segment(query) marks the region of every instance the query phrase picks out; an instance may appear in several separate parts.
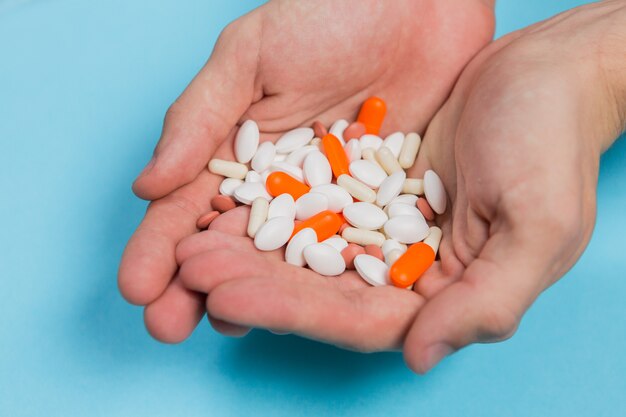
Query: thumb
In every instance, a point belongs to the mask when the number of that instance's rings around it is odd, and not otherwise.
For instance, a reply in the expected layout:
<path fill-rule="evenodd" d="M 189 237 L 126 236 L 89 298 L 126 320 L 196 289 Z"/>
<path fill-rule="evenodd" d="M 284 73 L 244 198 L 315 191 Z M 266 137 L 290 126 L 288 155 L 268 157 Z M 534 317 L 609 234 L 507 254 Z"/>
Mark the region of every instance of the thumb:
<path fill-rule="evenodd" d="M 206 165 L 219 144 L 226 138 L 251 103 L 253 97 L 259 47 L 257 15 L 252 14 L 243 17 L 227 26 L 221 34 L 209 60 L 177 100 L 171 105 L 166 114 L 162 134 L 153 157 L 133 184 L 133 190 L 137 196 L 150 200 L 155 200 L 192 181 Z"/>

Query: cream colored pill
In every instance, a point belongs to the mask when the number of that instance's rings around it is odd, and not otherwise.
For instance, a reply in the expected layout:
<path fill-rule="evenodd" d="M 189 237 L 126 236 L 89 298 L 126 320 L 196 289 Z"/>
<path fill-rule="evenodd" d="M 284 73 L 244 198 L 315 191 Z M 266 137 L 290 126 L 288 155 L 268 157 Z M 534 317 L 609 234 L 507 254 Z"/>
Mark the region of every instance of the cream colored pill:
<path fill-rule="evenodd" d="M 348 246 L 348 242 L 340 236 L 336 235 L 335 235 L 321 242 L 322 243 L 329 245 L 336 249 L 336 250 L 340 252 Z"/>
<path fill-rule="evenodd" d="M 256 234 L 259 229 L 266 221 L 268 212 L 269 204 L 267 200 L 261 197 L 257 197 L 252 203 L 249 217 L 247 229 L 247 233 L 250 238 L 254 238 Z"/>
<path fill-rule="evenodd" d="M 396 159 L 398 159 L 405 137 L 404 133 L 400 132 L 396 132 L 391 134 L 385 138 L 382 145 L 388 148 L 392 153 Z"/>
<path fill-rule="evenodd" d="M 376 159 L 385 171 L 386 173 L 390 175 L 396 172 L 402 171 L 402 167 L 401 167 L 389 148 L 382 146 L 376 151 Z"/>
<path fill-rule="evenodd" d="M 283 161 L 274 162 L 270 165 L 269 172 L 283 172 L 291 176 L 301 182 L 304 182 L 304 177 L 303 170 L 298 167 Z"/>
<path fill-rule="evenodd" d="M 292 219 L 288 217 L 277 217 L 268 220 L 259 228 L 255 235 L 254 244 L 256 248 L 262 251 L 270 251 L 278 249 L 287 243 L 290 238 L 294 228 L 294 223 Z"/>
<path fill-rule="evenodd" d="M 381 248 L 383 252 L 384 257 L 385 256 L 392 251 L 396 250 L 400 252 L 400 253 L 404 253 L 407 249 L 407 245 L 400 243 L 397 241 L 393 239 L 386 239 Z"/>
<path fill-rule="evenodd" d="M 328 201 L 328 210 L 338 213 L 342 211 L 345 207 L 353 202 L 352 196 L 345 190 L 341 187 L 335 184 L 325 184 L 310 188 L 310 192 L 323 194 L 327 197 Z"/>
<path fill-rule="evenodd" d="M 309 145 L 317 147 L 319 150 L 319 148 L 321 144 L 321 138 L 317 137 L 313 138 L 309 144 Z"/>
<path fill-rule="evenodd" d="M 275 145 L 271 142 L 266 141 L 260 144 L 257 151 L 252 159 L 251 164 L 252 169 L 257 172 L 260 173 L 267 170 L 273 162 L 276 152 Z"/>
<path fill-rule="evenodd" d="M 277 217 L 287 217 L 292 219 L 292 222 L 295 218 L 296 212 L 296 206 L 293 197 L 289 194 L 281 194 L 272 200 L 269 206 L 268 211 L 267 218 L 270 219 Z"/>
<path fill-rule="evenodd" d="M 433 226 L 430 227 L 428 236 L 424 239 L 424 243 L 430 246 L 436 254 L 438 251 L 439 247 L 442 237 L 442 231 L 439 227 Z"/>
<path fill-rule="evenodd" d="M 445 189 L 443 183 L 438 175 L 433 170 L 427 170 L 424 175 L 424 193 L 427 200 L 432 209 L 438 214 L 443 214 L 446 208 L 447 198 Z"/>
<path fill-rule="evenodd" d="M 372 203 L 376 200 L 376 192 L 366 185 L 351 176 L 344 174 L 337 177 L 337 184 L 348 192 L 354 198 L 363 202 Z"/>
<path fill-rule="evenodd" d="M 244 164 L 250 162 L 257 150 L 259 143 L 259 129 L 257 123 L 252 120 L 246 120 L 239 129 L 234 140 L 234 147 L 235 157 L 237 161 Z"/>
<path fill-rule="evenodd" d="M 421 142 L 420 136 L 416 133 L 413 132 L 406 135 L 404 139 L 403 143 L 398 160 L 399 163 L 402 168 L 407 169 L 411 168 L 415 162 L 419 149 Z"/>
<path fill-rule="evenodd" d="M 418 198 L 416 195 L 408 194 L 401 194 L 392 200 L 389 204 L 400 203 L 411 205 L 415 205 L 417 202 Z"/>
<path fill-rule="evenodd" d="M 314 138 L 314 133 L 312 128 L 304 127 L 299 128 L 287 132 L 278 139 L 276 143 L 276 152 L 280 154 L 287 154 L 308 144 Z"/>
<path fill-rule="evenodd" d="M 385 235 L 379 232 L 359 229 L 351 227 L 346 227 L 343 231 L 341 235 L 344 239 L 351 243 L 355 243 L 363 246 L 366 245 L 373 244 L 381 247 L 386 239 Z"/>
<path fill-rule="evenodd" d="M 384 226 L 384 230 L 387 236 L 401 243 L 410 244 L 422 241 L 429 235 L 429 228 L 427 223 L 423 219 L 416 216 L 397 216 L 387 221 Z"/>
<path fill-rule="evenodd" d="M 233 178 L 226 178 L 220 183 L 219 190 L 220 194 L 230 196 L 232 196 L 236 188 L 238 188 L 243 182 L 242 180 Z"/>
<path fill-rule="evenodd" d="M 308 145 L 301 148 L 297 149 L 292 152 L 286 157 L 285 162 L 290 163 L 288 164 L 294 165 L 301 168 L 307 155 L 311 152 L 320 150 L 317 146 Z"/>
<path fill-rule="evenodd" d="M 296 220 L 305 220 L 319 213 L 328 209 L 328 197 L 324 194 L 314 192 L 310 192 L 303 195 L 295 202 L 296 210 Z"/>
<path fill-rule="evenodd" d="M 381 228 L 387 222 L 388 217 L 381 208 L 373 204 L 364 202 L 356 202 L 345 207 L 342 214 L 347 221 L 352 225 L 360 229 L 369 230 L 375 230 Z"/>
<path fill-rule="evenodd" d="M 363 160 L 366 160 L 377 166 L 381 169 L 383 169 L 376 159 L 375 153 L 376 151 L 372 148 L 362 148 L 362 152 L 361 156 Z"/>
<path fill-rule="evenodd" d="M 361 254 L 356 256 L 354 260 L 354 266 L 359 275 L 368 283 L 373 286 L 383 286 L 391 284 L 389 277 L 389 268 L 387 264 L 379 259 L 373 256 L 365 254 Z"/>
<path fill-rule="evenodd" d="M 387 177 L 380 186 L 377 195 L 376 204 L 382 207 L 387 205 L 395 198 L 400 194 L 406 175 L 404 171 L 400 170 Z"/>
<path fill-rule="evenodd" d="M 317 243 L 317 236 L 315 232 L 312 228 L 304 228 L 293 236 L 286 247 L 285 254 L 285 259 L 287 263 L 297 266 L 306 266 L 306 261 L 303 255 L 304 249 L 308 246 Z"/>
<path fill-rule="evenodd" d="M 375 152 L 382 146 L 383 142 L 382 138 L 376 135 L 372 134 L 364 134 L 359 140 L 362 150 L 368 148 L 372 148 Z"/>
<path fill-rule="evenodd" d="M 425 194 L 424 193 L 423 179 L 408 178 L 404 182 L 402 192 L 408 194 L 421 195 Z"/>
<path fill-rule="evenodd" d="M 234 192 L 233 197 L 240 202 L 244 204 L 250 205 L 256 198 L 261 197 L 271 202 L 272 198 L 266 190 L 265 186 L 261 183 L 242 183 Z"/>
<path fill-rule="evenodd" d="M 208 165 L 209 172 L 229 178 L 234 178 L 242 180 L 244 179 L 248 171 L 248 169 L 246 165 L 236 162 L 218 159 L 212 159 Z"/>
<path fill-rule="evenodd" d="M 340 120 L 335 121 L 328 131 L 329 134 L 332 134 L 339 139 L 339 140 L 343 147 L 345 145 L 345 141 L 343 137 L 343 133 L 345 129 L 349 126 L 349 122 L 348 121 L 343 119 L 338 119 Z"/>
<path fill-rule="evenodd" d="M 390 267 L 402 256 L 403 252 L 399 250 L 396 249 L 389 252 L 385 257 L 385 263 Z"/>
<path fill-rule="evenodd" d="M 341 253 L 331 246 L 323 243 L 316 243 L 305 247 L 303 253 L 305 261 L 312 270 L 322 275 L 329 276 L 335 276 L 339 275 L 345 271 L 346 265 Z"/>
<path fill-rule="evenodd" d="M 348 158 L 349 162 L 356 161 L 361 159 L 361 147 L 358 139 L 350 139 L 343 148 Z"/>
<path fill-rule="evenodd" d="M 245 182 L 250 183 L 262 182 L 261 181 L 261 175 L 255 171 L 250 171 L 246 174 L 245 181 Z"/>
<path fill-rule="evenodd" d="M 349 168 L 350 174 L 356 179 L 373 189 L 377 189 L 387 177 L 386 172 L 379 166 L 367 160 L 358 160 L 350 163 Z"/>
<path fill-rule="evenodd" d="M 387 206 L 387 213 L 390 218 L 392 218 L 404 215 L 417 216 L 425 221 L 425 220 L 422 214 L 419 210 L 415 205 L 411 205 L 400 203 L 394 203 Z"/>
<path fill-rule="evenodd" d="M 303 163 L 303 173 L 305 182 L 312 187 L 325 184 L 331 184 L 333 173 L 329 162 L 325 155 L 316 150 L 308 154 Z"/>

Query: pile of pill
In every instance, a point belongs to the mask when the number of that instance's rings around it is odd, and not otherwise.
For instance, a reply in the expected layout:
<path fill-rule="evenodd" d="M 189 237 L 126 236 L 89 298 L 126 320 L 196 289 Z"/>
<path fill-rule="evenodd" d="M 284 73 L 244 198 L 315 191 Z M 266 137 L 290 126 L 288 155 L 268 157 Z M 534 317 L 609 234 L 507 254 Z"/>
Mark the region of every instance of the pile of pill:
<path fill-rule="evenodd" d="M 234 141 L 235 161 L 212 159 L 208 165 L 210 172 L 225 177 L 219 188 L 220 194 L 211 200 L 212 211 L 200 217 L 197 224 L 200 229 L 206 228 L 215 217 L 240 203 L 251 206 L 247 234 L 254 239 L 254 246 L 261 251 L 272 251 L 285 246 L 285 261 L 296 266 L 307 267 L 322 275 L 331 276 L 341 275 L 346 269 L 355 269 L 366 282 L 374 286 L 391 285 L 410 289 L 415 282 L 434 262 L 442 235 L 441 229 L 431 225 L 437 214 L 445 213 L 447 197 L 443 184 L 436 172 L 427 170 L 423 179 L 407 178 L 405 171 L 414 164 L 421 144 L 419 134 L 396 132 L 382 139 L 378 134 L 386 113 L 386 105 L 380 98 L 371 97 L 362 104 L 356 123 L 338 119 L 328 130 L 317 120 L 312 127 L 297 128 L 284 134 L 274 143 L 267 141 L 260 143 L 259 127 L 250 119 L 241 124 Z"/>

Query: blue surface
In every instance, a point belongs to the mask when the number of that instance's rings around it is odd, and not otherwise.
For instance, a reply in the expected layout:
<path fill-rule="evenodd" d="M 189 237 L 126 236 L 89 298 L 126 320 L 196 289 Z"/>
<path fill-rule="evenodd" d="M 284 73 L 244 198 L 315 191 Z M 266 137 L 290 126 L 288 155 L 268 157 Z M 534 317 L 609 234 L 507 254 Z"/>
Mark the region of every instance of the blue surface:
<path fill-rule="evenodd" d="M 467 348 L 424 377 L 413 375 L 404 365 L 399 353 L 362 355 L 289 336 L 278 337 L 258 330 L 240 341 L 216 335 L 204 324 L 184 345 L 168 346 L 152 341 L 143 328 L 141 309 L 126 304 L 116 292 L 116 270 L 124 245 L 144 213 L 145 204 L 130 193 L 130 183 L 150 155 L 166 109 L 207 58 L 221 26 L 256 5 L 259 1 L 122 1 L 92 2 L 63 0 L 0 1 L 0 181 L 1 196 L 0 262 L 3 277 L 0 292 L 0 416 L 167 416 L 171 415 L 250 416 L 398 415 L 459 416 L 626 416 L 626 302 L 624 235 L 626 231 L 626 141 L 622 140 L 604 157 L 599 187 L 598 223 L 590 247 L 572 271 L 539 299 L 528 313 L 517 335 L 507 343 Z M 583 2 L 501 0 L 498 5 L 499 35 Z"/>

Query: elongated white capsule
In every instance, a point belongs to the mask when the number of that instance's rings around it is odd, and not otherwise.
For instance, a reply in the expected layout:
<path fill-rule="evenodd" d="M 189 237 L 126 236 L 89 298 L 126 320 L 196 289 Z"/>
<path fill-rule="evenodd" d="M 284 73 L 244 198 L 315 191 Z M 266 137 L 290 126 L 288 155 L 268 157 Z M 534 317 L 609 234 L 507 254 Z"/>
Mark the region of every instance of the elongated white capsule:
<path fill-rule="evenodd" d="M 260 144 L 256 153 L 252 159 L 251 164 L 252 169 L 257 172 L 260 173 L 267 170 L 270 166 L 274 160 L 276 153 L 275 145 L 271 142 L 267 141 Z"/>
<path fill-rule="evenodd" d="M 286 133 L 279 138 L 276 143 L 276 152 L 282 154 L 287 154 L 308 144 L 313 139 L 314 135 L 313 129 L 306 127 L 300 127 L 292 130 Z"/>
<path fill-rule="evenodd" d="M 225 178 L 221 183 L 219 187 L 219 192 L 223 195 L 232 196 L 236 188 L 238 188 L 243 182 L 244 181 L 238 179 L 232 178 Z"/>
<path fill-rule="evenodd" d="M 394 173 L 385 179 L 379 188 L 377 195 L 376 204 L 382 207 L 387 205 L 395 198 L 400 194 L 406 176 L 405 171 L 401 170 Z"/>
<path fill-rule="evenodd" d="M 397 160 L 399 156 L 401 151 L 401 150 L 405 137 L 404 133 L 400 132 L 395 132 L 386 137 L 383 142 L 383 146 L 387 147 L 392 153 Z"/>
<path fill-rule="evenodd" d="M 390 285 L 391 283 L 389 276 L 389 268 L 386 263 L 373 256 L 365 254 L 355 256 L 354 265 L 357 272 L 366 282 L 373 286 L 381 286 Z"/>
<path fill-rule="evenodd" d="M 316 243 L 305 247 L 303 253 L 306 262 L 312 270 L 322 275 L 329 276 L 335 276 L 339 275 L 345 271 L 346 265 L 344 260 L 339 251 L 338 251 L 333 247 L 324 243 Z"/>
<path fill-rule="evenodd" d="M 439 247 L 442 237 L 442 231 L 439 227 L 433 226 L 430 227 L 428 236 L 424 239 L 424 243 L 430 246 L 436 254 L 438 251 Z"/>
<path fill-rule="evenodd" d="M 261 197 L 258 197 L 253 201 L 250 212 L 247 229 L 247 233 L 250 238 L 254 238 L 259 228 L 264 224 L 267 219 L 268 210 L 269 204 L 267 200 Z"/>
<path fill-rule="evenodd" d="M 360 160 L 350 163 L 349 168 L 350 174 L 356 179 L 373 189 L 377 189 L 387 177 L 386 173 L 379 165 L 367 160 Z"/>
<path fill-rule="evenodd" d="M 272 200 L 270 204 L 268 209 L 267 218 L 270 219 L 277 217 L 287 217 L 292 219 L 292 222 L 295 218 L 296 212 L 296 206 L 292 196 L 289 194 L 281 194 Z"/>
<path fill-rule="evenodd" d="M 258 230 L 255 235 L 254 244 L 256 248 L 262 251 L 270 251 L 278 249 L 287 243 L 294 229 L 294 224 L 293 220 L 287 217 L 276 217 L 265 222 Z"/>
<path fill-rule="evenodd" d="M 443 214 L 446 208 L 447 198 L 445 189 L 443 183 L 438 175 L 433 170 L 427 170 L 424 175 L 424 191 L 426 199 L 433 210 L 438 214 Z"/>
<path fill-rule="evenodd" d="M 257 123 L 252 120 L 246 120 L 239 129 L 234 140 L 234 150 L 237 161 L 244 164 L 250 162 L 257 150 L 259 143 L 259 129 Z"/>
<path fill-rule="evenodd" d="M 388 219 L 388 216 L 384 213 L 382 209 L 373 204 L 365 202 L 357 202 L 345 207 L 342 214 L 347 221 L 352 225 L 360 229 L 369 230 L 373 230 L 380 229 Z"/>
<path fill-rule="evenodd" d="M 381 246 L 384 242 L 386 240 L 385 235 L 379 232 L 359 229 L 351 227 L 346 227 L 343 232 L 341 236 L 348 242 L 355 243 L 363 246 L 371 244 Z"/>
<path fill-rule="evenodd" d="M 373 203 L 376 199 L 376 192 L 363 183 L 352 177 L 348 175 L 344 174 L 337 177 L 337 184 L 348 192 L 351 196 L 360 201 L 368 203 Z"/>
<path fill-rule="evenodd" d="M 421 142 L 420 136 L 416 133 L 413 132 L 406 135 L 404 139 L 398 160 L 399 163 L 402 168 L 407 169 L 411 168 L 414 164 L 418 153 Z"/>
<path fill-rule="evenodd" d="M 234 178 L 242 180 L 244 179 L 249 169 L 243 164 L 231 161 L 224 160 L 218 159 L 212 159 L 208 165 L 209 172 L 229 178 Z"/>
<path fill-rule="evenodd" d="M 343 146 L 345 145 L 345 141 L 343 137 L 343 131 L 349 126 L 349 122 L 348 121 L 343 119 L 338 119 L 340 120 L 335 121 L 328 131 L 329 134 L 332 134 L 337 137 L 342 145 Z"/>
<path fill-rule="evenodd" d="M 402 171 L 402 168 L 390 150 L 386 146 L 381 146 L 376 152 L 376 159 L 386 172 L 386 173 L 390 175 L 396 172 Z"/>
<path fill-rule="evenodd" d="M 422 179 L 408 178 L 404 182 L 402 192 L 407 194 L 422 195 L 424 194 L 424 187 Z"/>
<path fill-rule="evenodd" d="M 319 151 L 313 151 L 307 155 L 304 161 L 303 168 L 304 179 L 306 183 L 312 187 L 325 184 L 330 184 L 332 180 L 332 172 L 330 164 L 325 155 Z"/>

